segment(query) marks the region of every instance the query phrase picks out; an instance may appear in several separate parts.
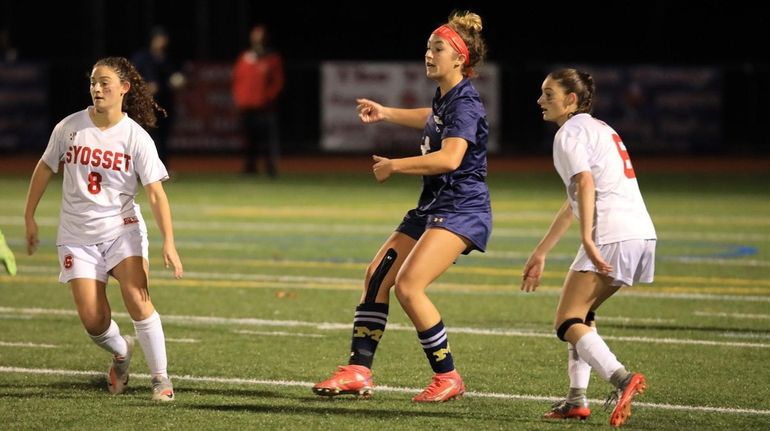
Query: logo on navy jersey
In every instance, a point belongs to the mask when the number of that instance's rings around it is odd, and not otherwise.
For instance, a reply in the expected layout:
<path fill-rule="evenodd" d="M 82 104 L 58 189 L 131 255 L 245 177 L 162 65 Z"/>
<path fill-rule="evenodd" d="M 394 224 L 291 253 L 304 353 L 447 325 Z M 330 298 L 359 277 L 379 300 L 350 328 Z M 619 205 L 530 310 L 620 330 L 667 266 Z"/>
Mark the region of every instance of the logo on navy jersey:
<path fill-rule="evenodd" d="M 423 144 L 421 146 L 421 151 L 422 155 L 427 155 L 430 151 L 430 137 L 428 136 L 424 136 Z"/>
<path fill-rule="evenodd" d="M 433 117 L 435 125 L 435 132 L 437 133 L 441 133 L 441 128 L 438 126 L 443 126 L 443 122 L 441 118 L 439 116 L 435 115 Z"/>
<path fill-rule="evenodd" d="M 432 220 L 433 223 L 443 223 L 445 220 L 445 218 L 443 217 L 433 217 Z"/>

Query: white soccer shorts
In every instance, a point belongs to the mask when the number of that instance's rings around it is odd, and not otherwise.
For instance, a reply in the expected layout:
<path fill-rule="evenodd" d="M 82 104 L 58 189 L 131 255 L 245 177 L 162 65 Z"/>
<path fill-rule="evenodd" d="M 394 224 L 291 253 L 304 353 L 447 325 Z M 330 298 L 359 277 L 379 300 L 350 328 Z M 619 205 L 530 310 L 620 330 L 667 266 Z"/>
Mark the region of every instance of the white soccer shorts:
<path fill-rule="evenodd" d="M 608 275 L 613 279 L 612 286 L 631 286 L 635 283 L 652 283 L 654 276 L 656 240 L 627 240 L 598 246 L 599 250 L 605 261 L 613 267 L 613 271 Z M 597 268 L 586 254 L 581 243 L 575 259 L 570 267 L 571 270 L 597 272 Z"/>
<path fill-rule="evenodd" d="M 59 282 L 66 283 L 75 278 L 95 279 L 106 283 L 110 271 L 127 257 L 142 256 L 145 260 L 149 260 L 148 243 L 148 238 L 146 233 L 136 229 L 124 233 L 115 239 L 92 245 L 61 245 L 57 246 L 60 266 Z"/>

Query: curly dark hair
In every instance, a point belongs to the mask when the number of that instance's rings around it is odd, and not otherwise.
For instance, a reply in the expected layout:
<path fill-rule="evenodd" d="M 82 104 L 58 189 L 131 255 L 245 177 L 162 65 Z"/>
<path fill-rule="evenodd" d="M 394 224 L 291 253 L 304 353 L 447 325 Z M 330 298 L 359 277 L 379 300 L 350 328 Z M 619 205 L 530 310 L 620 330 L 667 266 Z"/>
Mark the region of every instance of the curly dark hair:
<path fill-rule="evenodd" d="M 161 113 L 166 117 L 168 115 L 166 110 L 155 101 L 146 83 L 133 64 L 127 59 L 123 57 L 105 57 L 97 61 L 93 67 L 104 66 L 108 67 L 114 71 L 122 82 L 130 82 L 130 88 L 123 98 L 122 110 L 127 113 L 133 120 L 146 129 L 157 127 L 157 120 L 156 111 Z"/>

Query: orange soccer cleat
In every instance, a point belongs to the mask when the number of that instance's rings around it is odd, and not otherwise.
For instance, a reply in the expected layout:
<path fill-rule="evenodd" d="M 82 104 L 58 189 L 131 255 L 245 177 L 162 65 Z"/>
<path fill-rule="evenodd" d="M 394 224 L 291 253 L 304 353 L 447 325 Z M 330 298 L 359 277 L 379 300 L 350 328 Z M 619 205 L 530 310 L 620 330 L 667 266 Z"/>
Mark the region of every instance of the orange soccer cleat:
<path fill-rule="evenodd" d="M 568 402 L 566 399 L 553 404 L 551 409 L 543 415 L 544 418 L 551 419 L 576 419 L 585 420 L 590 416 L 591 412 L 590 408 L 589 408 L 587 399 L 583 398 L 581 402 L 575 403 Z"/>
<path fill-rule="evenodd" d="M 370 398 L 373 394 L 373 389 L 372 374 L 370 369 L 364 366 L 358 365 L 348 365 L 344 366 L 338 366 L 337 370 L 330 378 L 315 385 L 312 389 L 315 394 L 322 396 L 327 396 L 331 397 L 343 394 L 352 394 L 364 398 Z"/>
<path fill-rule="evenodd" d="M 623 425 L 631 415 L 631 402 L 636 395 L 641 394 L 647 389 L 645 376 L 640 373 L 633 373 L 630 377 L 625 385 L 613 391 L 610 395 L 605 406 L 611 405 L 612 402 L 617 401 L 617 403 L 611 414 L 610 420 L 610 424 L 615 427 L 619 427 Z"/>
<path fill-rule="evenodd" d="M 432 381 L 425 390 L 421 392 L 412 399 L 413 402 L 443 402 L 461 398 L 465 391 L 465 387 L 462 378 L 456 370 L 444 373 L 437 373 L 433 376 Z"/>

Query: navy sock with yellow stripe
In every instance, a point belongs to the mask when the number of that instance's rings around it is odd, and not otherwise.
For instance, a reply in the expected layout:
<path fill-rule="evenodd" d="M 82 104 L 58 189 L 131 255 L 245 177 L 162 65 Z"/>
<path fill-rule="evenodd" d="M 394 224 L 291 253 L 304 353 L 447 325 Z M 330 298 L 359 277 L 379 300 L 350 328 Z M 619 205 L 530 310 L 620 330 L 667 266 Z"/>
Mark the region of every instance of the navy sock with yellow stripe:
<path fill-rule="evenodd" d="M 455 368 L 452 355 L 449 347 L 447 334 L 444 326 L 443 321 L 439 321 L 434 327 L 422 332 L 418 332 L 418 337 L 432 368 L 435 373 L 443 373 L 451 371 Z"/>

